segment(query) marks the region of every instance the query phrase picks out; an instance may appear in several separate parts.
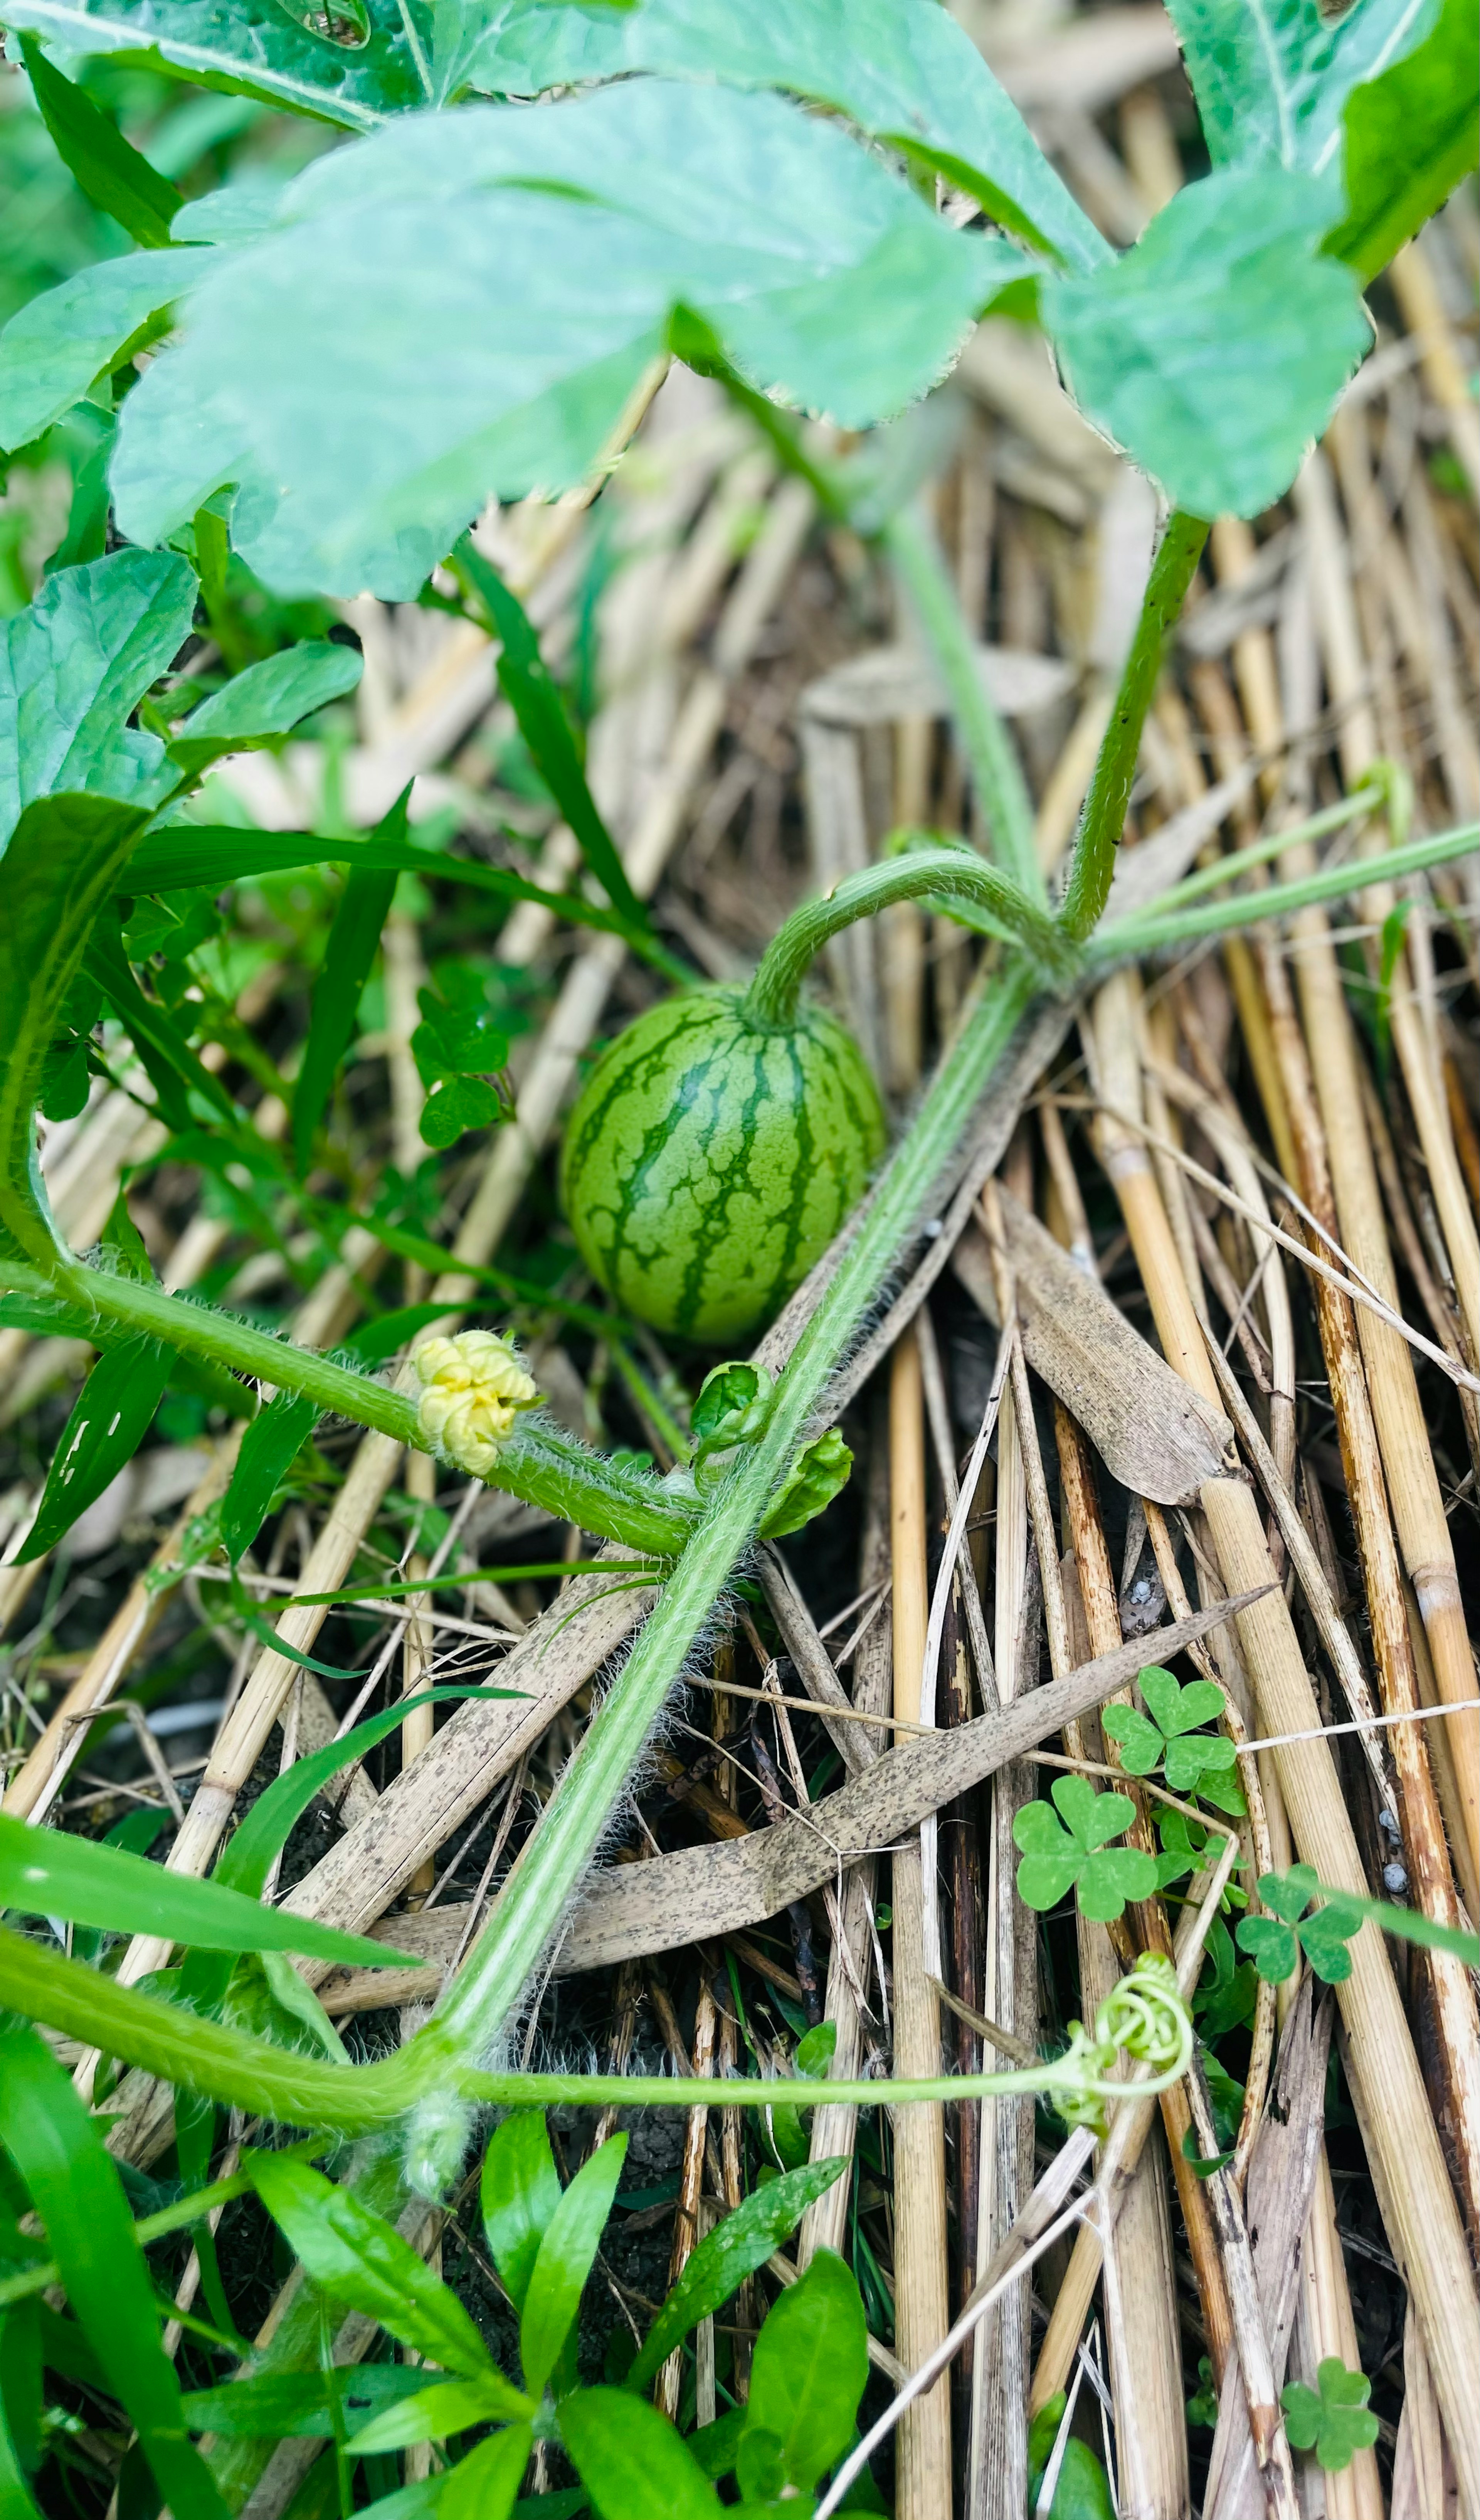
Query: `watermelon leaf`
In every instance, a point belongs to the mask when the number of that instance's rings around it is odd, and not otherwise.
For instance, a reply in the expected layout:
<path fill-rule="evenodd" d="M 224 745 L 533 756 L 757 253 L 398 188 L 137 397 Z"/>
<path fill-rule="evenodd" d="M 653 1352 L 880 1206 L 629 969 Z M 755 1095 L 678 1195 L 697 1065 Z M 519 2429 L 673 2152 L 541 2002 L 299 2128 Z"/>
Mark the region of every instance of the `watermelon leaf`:
<path fill-rule="evenodd" d="M 14 314 L 0 335 L 0 447 L 15 448 L 31 442 L 86 396 L 90 388 L 155 340 L 167 327 L 171 308 L 206 275 L 211 254 L 184 247 L 125 255 L 85 268 L 29 300 Z"/>
<path fill-rule="evenodd" d="M 661 354 L 672 308 L 692 303 L 746 380 L 859 428 L 900 409 L 934 383 L 955 357 L 973 318 L 1023 259 L 1004 243 L 953 229 L 847 134 L 770 94 L 640 78 L 533 113 L 520 107 L 471 106 L 446 117 L 419 117 L 318 159 L 287 188 L 277 222 L 255 245 L 217 255 L 182 342 L 152 365 L 120 414 L 112 487 L 121 530 L 146 543 L 175 530 L 225 481 L 239 483 L 232 532 L 241 555 L 276 590 L 413 597 L 489 495 L 558 490 L 589 472 L 648 365 Z"/>
<path fill-rule="evenodd" d="M 370 34 L 341 42 L 310 28 L 307 9 L 253 5 L 253 0 L 7 0 L 6 23 L 55 41 L 69 54 L 112 55 L 208 88 L 253 96 L 281 111 L 306 114 L 353 129 L 371 129 L 386 117 L 427 102 L 421 67 L 429 30 L 430 0 L 350 0 Z"/>
<path fill-rule="evenodd" d="M 637 72 L 712 80 L 741 88 L 775 88 L 840 112 L 864 131 L 974 196 L 997 221 L 1030 245 L 1082 271 L 1111 259 L 1103 239 L 1061 182 L 970 37 L 932 0 L 755 0 L 740 11 L 720 0 L 643 0 L 625 12 L 602 5 L 540 6 L 533 0 L 466 0 L 456 12 L 439 13 L 432 72 L 439 102 L 462 86 L 520 97 Z"/>
<path fill-rule="evenodd" d="M 1162 484 L 1174 505 L 1197 517 L 1256 516 L 1286 489 L 1371 337 L 1352 274 L 1319 250 L 1330 218 L 1331 185 L 1307 175 L 1271 168 L 1220 172 L 1180 192 L 1113 269 L 1085 278 L 1052 274 L 1040 285 L 1043 311 L 1083 409 Z"/>
<path fill-rule="evenodd" d="M 26 802 L 12 831 L 4 858 L 4 916 L 0 918 L 0 1035 L 7 1053 L 0 1064 L 0 1256 L 13 1282 L 30 1279 L 23 1291 L 42 1292 L 58 1245 L 36 1160 L 34 1115 L 51 1049 L 93 926 L 145 818 L 140 811 L 101 796 L 63 795 Z"/>
<path fill-rule="evenodd" d="M 8 839 L 23 807 L 42 796 L 85 792 L 139 806 L 157 802 L 174 782 L 158 739 L 127 724 L 136 706 L 190 635 L 196 597 L 196 579 L 185 562 L 169 552 L 118 551 L 100 561 L 50 575 L 28 608 L 0 625 L 0 845 Z"/>

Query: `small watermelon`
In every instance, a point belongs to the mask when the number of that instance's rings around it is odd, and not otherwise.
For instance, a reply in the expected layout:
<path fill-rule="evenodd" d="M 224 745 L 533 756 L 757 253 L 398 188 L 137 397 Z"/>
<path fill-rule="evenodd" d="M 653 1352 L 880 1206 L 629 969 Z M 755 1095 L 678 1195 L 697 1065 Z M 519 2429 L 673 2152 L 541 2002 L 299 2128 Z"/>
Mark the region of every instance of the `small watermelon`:
<path fill-rule="evenodd" d="M 561 1178 L 564 1208 L 588 1267 L 625 1310 L 660 1331 L 708 1345 L 740 1342 L 766 1325 L 819 1257 L 859 1198 L 886 1141 L 885 1121 L 876 1088 L 856 1043 L 836 1021 L 817 1008 L 800 1008 L 792 1023 L 760 1022 L 747 1011 L 743 989 L 725 987 L 671 998 L 637 1019 L 603 1055 L 579 1098 L 565 1132 Z"/>

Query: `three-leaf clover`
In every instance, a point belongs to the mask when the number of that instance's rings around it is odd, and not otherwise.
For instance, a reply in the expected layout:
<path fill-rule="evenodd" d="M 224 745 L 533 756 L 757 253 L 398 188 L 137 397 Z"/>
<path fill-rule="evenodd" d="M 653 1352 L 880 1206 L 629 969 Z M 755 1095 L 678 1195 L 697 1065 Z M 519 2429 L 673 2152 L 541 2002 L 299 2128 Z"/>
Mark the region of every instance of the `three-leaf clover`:
<path fill-rule="evenodd" d="M 1197 1728 L 1218 1720 L 1224 1709 L 1223 1691 L 1209 1682 L 1181 1685 L 1169 1670 L 1150 1665 L 1140 1672 L 1139 1684 L 1150 1716 L 1133 1707 L 1111 1705 L 1102 1712 L 1103 1732 L 1119 1745 L 1122 1767 L 1133 1776 L 1149 1776 L 1161 1767 L 1169 1791 L 1198 1797 L 1236 1817 L 1246 1808 L 1235 1775 L 1236 1751 L 1233 1743 L 1221 1735 L 1202 1732 Z"/>
<path fill-rule="evenodd" d="M 1316 1976 L 1331 1985 L 1350 1977 L 1352 1965 L 1347 1944 L 1361 1926 L 1361 1915 L 1335 1899 L 1309 1914 L 1305 1913 L 1319 1881 L 1312 1866 L 1300 1864 L 1285 1874 L 1269 1873 L 1259 1877 L 1258 1894 L 1267 1913 L 1244 1916 L 1236 1930 L 1237 1945 L 1250 1956 L 1261 1977 L 1278 1984 L 1291 1977 L 1303 1953 Z"/>
<path fill-rule="evenodd" d="M 1135 1817 L 1135 1805 L 1124 1795 L 1098 1792 L 1084 1778 L 1069 1775 L 1054 1781 L 1051 1793 L 1059 1818 L 1041 1800 L 1022 1806 L 1013 1822 L 1013 1837 L 1022 1857 L 1017 1872 L 1017 1890 L 1030 1909 L 1050 1911 L 1075 1887 L 1083 1915 L 1106 1923 L 1119 1918 L 1127 1902 L 1148 1898 L 1156 1886 L 1156 1860 L 1140 1850 L 1109 1845 L 1109 1841 L 1122 1835 Z"/>
<path fill-rule="evenodd" d="M 428 1097 L 422 1115 L 421 1133 L 425 1143 L 439 1148 L 450 1147 L 468 1129 L 494 1125 L 510 1115 L 507 1098 L 493 1081 L 508 1059 L 509 1044 L 487 1004 L 482 976 L 468 967 L 451 963 L 440 971 L 441 991 L 425 987 L 418 995 L 423 1020 L 412 1036 L 411 1049 Z"/>
<path fill-rule="evenodd" d="M 1320 2466 L 1327 2472 L 1347 2468 L 1357 2450 L 1369 2448 L 1378 2440 L 1378 2419 L 1367 2409 L 1371 2385 L 1365 2373 L 1350 2370 L 1338 2357 L 1323 2358 L 1318 2368 L 1318 2391 L 1298 2382 L 1285 2385 L 1280 2395 L 1288 2438 L 1294 2449 L 1314 2451 Z"/>

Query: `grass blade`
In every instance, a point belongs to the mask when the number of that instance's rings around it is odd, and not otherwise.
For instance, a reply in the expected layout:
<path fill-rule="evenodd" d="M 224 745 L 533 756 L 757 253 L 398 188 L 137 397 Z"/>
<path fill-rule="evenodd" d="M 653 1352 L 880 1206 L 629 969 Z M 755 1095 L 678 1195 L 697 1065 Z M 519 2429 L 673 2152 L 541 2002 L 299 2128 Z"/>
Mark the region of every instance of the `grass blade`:
<path fill-rule="evenodd" d="M 203 1948 L 227 1952 L 292 1951 L 345 1963 L 383 1965 L 397 1957 L 386 1946 L 268 1908 L 220 1883 L 166 1871 L 133 1854 L 0 1816 L 0 1903 L 22 1913 L 67 1919 L 118 1932 L 143 1933 Z"/>
<path fill-rule="evenodd" d="M 650 923 L 628 879 L 615 847 L 587 784 L 561 695 L 542 656 L 536 633 L 522 606 L 467 534 L 457 547 L 452 562 L 485 611 L 501 644 L 497 674 L 535 763 L 578 843 L 590 871 L 601 883 L 613 907 L 633 925 L 647 932 Z"/>
<path fill-rule="evenodd" d="M 32 2032 L 13 2022 L 0 2023 L 0 2139 L 25 2182 L 57 2261 L 72 2308 L 101 2366 L 135 2428 L 161 2493 L 179 2520 L 226 2520 L 226 2507 L 203 2460 L 189 2443 L 177 2377 L 159 2343 L 154 2293 L 115 2166 L 67 2075 Z"/>
<path fill-rule="evenodd" d="M 391 904 L 397 877 L 390 871 L 365 869 L 350 873 L 327 940 L 323 963 L 314 988 L 309 1029 L 292 1102 L 292 1133 L 295 1163 L 300 1174 L 308 1171 L 314 1135 L 326 1109 L 337 1070 L 350 1041 L 359 1003 Z M 409 786 L 376 831 L 396 843 L 405 839 Z"/>
<path fill-rule="evenodd" d="M 25 1563 L 49 1552 L 133 1457 L 149 1427 L 165 1387 L 172 1359 L 160 1341 L 141 1334 L 102 1353 L 83 1385 L 52 1462 L 35 1520 L 17 1560 Z"/>

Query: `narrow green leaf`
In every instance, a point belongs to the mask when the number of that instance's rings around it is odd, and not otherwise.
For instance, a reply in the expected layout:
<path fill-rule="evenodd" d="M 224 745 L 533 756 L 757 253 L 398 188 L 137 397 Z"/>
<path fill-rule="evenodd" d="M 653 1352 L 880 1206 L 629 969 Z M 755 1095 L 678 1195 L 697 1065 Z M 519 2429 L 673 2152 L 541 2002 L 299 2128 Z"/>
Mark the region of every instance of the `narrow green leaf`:
<path fill-rule="evenodd" d="M 313 1400 L 279 1391 L 247 1428 L 220 1511 L 220 1537 L 234 1565 L 255 1539 L 280 1484 L 310 1433 L 319 1413 Z"/>
<path fill-rule="evenodd" d="M 185 772 L 196 773 L 226 753 L 262 746 L 287 734 L 305 717 L 358 688 L 364 661 L 356 649 L 330 641 L 302 641 L 292 648 L 247 668 L 194 708 L 168 745 L 171 756 Z"/>
<path fill-rule="evenodd" d="M 1348 213 L 1324 240 L 1325 250 L 1352 264 L 1367 284 L 1441 205 L 1477 160 L 1477 109 L 1480 105 L 1480 58 L 1474 12 L 1468 0 L 1443 0 L 1430 30 L 1413 50 L 1354 89 L 1346 105 L 1343 168 Z"/>
<path fill-rule="evenodd" d="M 650 926 L 649 915 L 635 894 L 587 783 L 562 696 L 542 656 L 537 635 L 520 602 L 468 534 L 457 544 L 452 562 L 481 605 L 501 645 L 497 665 L 499 684 L 510 702 L 532 758 L 578 843 L 586 864 L 615 907 L 637 925 Z"/>
<path fill-rule="evenodd" d="M 313 833 L 266 833 L 182 822 L 154 831 L 135 847 L 118 888 L 142 894 L 202 886 L 216 892 L 229 883 L 325 863 L 325 846 L 335 847 L 334 862 L 350 868 L 417 874 L 429 882 L 457 882 L 510 901 L 527 900 L 574 923 L 624 936 L 633 950 L 682 983 L 692 975 L 653 939 L 648 927 L 634 928 L 622 914 L 584 899 L 579 893 L 555 893 L 504 869 L 423 847 L 409 837 L 399 844 L 371 836 L 329 844 Z"/>
<path fill-rule="evenodd" d="M 145 995 L 129 965 L 117 927 L 108 915 L 100 917 L 88 944 L 84 966 L 125 1026 L 154 1086 L 163 1115 L 173 1129 L 183 1132 L 210 1114 L 236 1128 L 237 1114 L 231 1096 L 200 1059 L 169 1010 Z M 189 1098 L 193 1093 L 203 1109 L 193 1111 Z"/>
<path fill-rule="evenodd" d="M 429 2440 L 441 2440 L 478 2425 L 522 2420 L 534 2412 L 533 2404 L 497 2370 L 480 2378 L 444 2381 L 406 2397 L 401 2404 L 380 2414 L 368 2425 L 361 2448 L 365 2454 L 376 2454 Z"/>
<path fill-rule="evenodd" d="M 746 2430 L 752 2425 L 774 2436 L 780 2446 L 785 2482 L 806 2493 L 844 2452 L 854 2436 L 857 2410 L 868 2377 L 868 2329 L 859 2287 L 843 2260 L 830 2250 L 819 2249 L 799 2280 L 774 2303 L 757 2339 L 753 2360 Z M 739 2473 L 742 2489 L 746 2486 L 742 2441 Z"/>
<path fill-rule="evenodd" d="M 562 2196 L 542 2110 L 515 2111 L 502 2122 L 489 2140 L 481 2173 L 480 2201 L 485 2234 L 498 2275 L 516 2311 L 522 2311 L 542 2240 Z"/>
<path fill-rule="evenodd" d="M 233 2439 L 333 2438 L 333 2422 L 326 2396 L 325 2374 L 315 2371 L 248 2374 L 223 2386 L 187 2393 L 182 2402 L 189 2430 Z M 346 2429 L 352 2439 L 381 2421 L 386 2411 L 426 2393 L 425 2372 L 417 2365 L 366 2362 L 343 2371 L 339 2386 L 339 2401 Z"/>
<path fill-rule="evenodd" d="M 486 2378 L 495 2368 L 473 2322 L 457 2298 L 392 2226 L 369 2211 L 349 2189 L 336 2184 L 302 2163 L 283 2155 L 261 2154 L 252 2161 L 253 2183 L 302 2264 L 305 2274 L 335 2301 L 374 2318 L 396 2339 L 462 2377 Z"/>
<path fill-rule="evenodd" d="M 309 1028 L 292 1107 L 292 1132 L 295 1162 L 301 1175 L 309 1169 L 313 1139 L 326 1108 L 341 1059 L 351 1041 L 360 999 L 371 969 L 395 890 L 395 876 L 387 871 L 355 871 L 348 876 L 326 944 L 323 962 L 314 987 Z M 410 790 L 409 785 L 378 828 L 376 836 L 404 842 Z"/>
<path fill-rule="evenodd" d="M 155 2296 L 114 2163 L 104 2147 L 101 2133 L 60 2067 L 34 2033 L 11 2020 L 0 2020 L 0 2141 L 19 2170 L 42 2222 L 67 2296 L 95 2355 L 136 2430 L 161 2494 L 179 2520 L 227 2520 L 226 2507 L 204 2462 L 188 2441 L 178 2380 L 159 2344 Z"/>
<path fill-rule="evenodd" d="M 845 2156 L 834 2156 L 789 2171 L 758 2187 L 709 2232 L 691 2255 L 678 2281 L 668 2295 L 626 2379 L 629 2388 L 648 2388 L 670 2354 L 704 2318 L 710 2316 L 790 2237 L 809 2206 L 830 2188 L 849 2166 Z"/>
<path fill-rule="evenodd" d="M 62 159 L 86 197 L 103 212 L 116 221 L 142 248 L 159 248 L 168 244 L 171 221 L 183 202 L 179 191 L 131 145 L 94 102 L 51 64 L 32 37 L 22 36 L 22 55 L 35 102 Z"/>
<path fill-rule="evenodd" d="M 611 2137 L 587 2160 L 561 2195 L 546 2227 L 529 2278 L 520 2316 L 520 2356 L 527 2388 L 537 2399 L 551 2378 L 576 2319 L 580 2302 L 613 2202 L 627 2149 L 625 2134 Z"/>
<path fill-rule="evenodd" d="M 27 1562 L 48 1552 L 131 1460 L 150 1425 L 168 1379 L 171 1358 L 161 1342 L 147 1336 L 132 1337 L 101 1354 L 83 1384 L 52 1461 L 34 1523 L 18 1553 L 18 1562 Z"/>
<path fill-rule="evenodd" d="M 593 2388 L 576 2391 L 561 2402 L 559 2419 L 564 2444 L 602 2520 L 716 2520 L 721 2507 L 717 2494 L 677 2433 L 651 2406 L 625 2390 Z"/>
<path fill-rule="evenodd" d="M 479 2444 L 447 2477 L 438 2506 L 444 2520 L 509 2520 L 533 2448 L 533 2434 L 529 2423 L 518 2423 Z"/>
<path fill-rule="evenodd" d="M 258 1903 L 222 1884 L 169 1871 L 123 1851 L 0 1816 L 0 1905 L 23 1914 L 54 1916 L 121 1933 L 156 1935 L 202 1949 L 229 1952 L 292 1951 L 345 1964 L 384 1965 L 411 1958 L 388 1947 Z"/>

